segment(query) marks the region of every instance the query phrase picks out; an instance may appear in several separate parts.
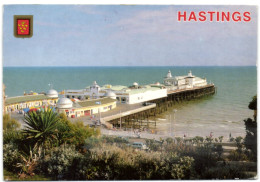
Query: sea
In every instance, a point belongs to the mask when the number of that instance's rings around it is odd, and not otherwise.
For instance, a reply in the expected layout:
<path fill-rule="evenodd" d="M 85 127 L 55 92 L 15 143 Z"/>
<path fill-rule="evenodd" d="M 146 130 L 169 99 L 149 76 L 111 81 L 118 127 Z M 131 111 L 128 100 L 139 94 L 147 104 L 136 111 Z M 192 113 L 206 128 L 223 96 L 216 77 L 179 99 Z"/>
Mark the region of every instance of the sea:
<path fill-rule="evenodd" d="M 191 69 L 193 75 L 207 79 L 208 83 L 214 83 L 217 88 L 217 92 L 215 95 L 192 101 L 186 102 L 176 105 L 157 117 L 157 124 L 154 129 L 159 133 L 168 133 L 175 136 L 185 136 L 189 137 L 200 136 L 209 136 L 211 132 L 214 137 L 224 136 L 224 138 L 242 136 L 246 135 L 244 120 L 248 118 L 253 118 L 253 111 L 248 109 L 248 105 L 252 98 L 257 92 L 257 70 L 256 66 L 238 67 L 205 66 L 197 67 L 132 67 L 124 67 L 3 67 L 3 82 L 6 87 L 5 93 L 8 97 L 19 96 L 31 91 L 36 92 L 48 91 L 51 87 L 59 92 L 68 89 L 83 89 L 91 84 L 95 81 L 101 86 L 106 84 L 131 86 L 135 82 L 142 85 L 158 82 L 162 83 L 164 78 L 170 69 L 173 76 L 187 75 Z"/>

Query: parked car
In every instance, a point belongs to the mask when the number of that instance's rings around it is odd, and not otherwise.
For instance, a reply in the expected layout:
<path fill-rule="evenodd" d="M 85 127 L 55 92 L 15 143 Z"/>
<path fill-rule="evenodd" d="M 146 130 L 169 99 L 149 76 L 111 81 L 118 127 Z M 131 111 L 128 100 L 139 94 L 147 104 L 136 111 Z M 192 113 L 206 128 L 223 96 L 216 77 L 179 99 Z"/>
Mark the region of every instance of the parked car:
<path fill-rule="evenodd" d="M 144 143 L 140 142 L 134 142 L 132 145 L 132 147 L 137 149 L 144 150 L 148 150 L 148 148 Z"/>

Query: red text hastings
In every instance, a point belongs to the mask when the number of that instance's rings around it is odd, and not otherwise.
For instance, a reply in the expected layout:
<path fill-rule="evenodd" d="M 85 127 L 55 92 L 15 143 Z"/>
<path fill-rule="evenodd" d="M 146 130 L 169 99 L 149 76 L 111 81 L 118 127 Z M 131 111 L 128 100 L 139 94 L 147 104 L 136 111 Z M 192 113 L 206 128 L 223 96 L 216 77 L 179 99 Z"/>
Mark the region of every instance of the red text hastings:
<path fill-rule="evenodd" d="M 189 12 L 183 11 L 178 11 L 178 16 L 177 18 L 179 22 L 203 22 L 207 21 L 214 22 L 212 21 L 219 22 L 228 22 L 232 21 L 237 22 L 243 22 L 241 21 L 247 22 L 251 21 L 251 16 L 250 12 L 237 12 L 239 11 L 233 12 L 228 12 L 210 11 L 203 11 L 195 12 L 193 11 Z"/>

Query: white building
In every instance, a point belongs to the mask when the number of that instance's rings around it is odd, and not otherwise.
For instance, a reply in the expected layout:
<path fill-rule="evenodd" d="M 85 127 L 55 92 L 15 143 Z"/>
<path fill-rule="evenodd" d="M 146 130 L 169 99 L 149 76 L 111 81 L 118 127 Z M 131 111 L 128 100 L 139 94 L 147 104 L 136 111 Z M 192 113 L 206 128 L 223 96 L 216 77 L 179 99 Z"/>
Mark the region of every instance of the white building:
<path fill-rule="evenodd" d="M 207 81 L 206 78 L 202 78 L 194 76 L 190 70 L 188 74 L 189 75 L 179 76 L 172 77 L 171 71 L 169 70 L 165 78 L 164 79 L 164 84 L 167 88 L 169 90 L 183 89 L 187 89 L 197 87 L 205 86 L 207 85 Z"/>
<path fill-rule="evenodd" d="M 157 99 L 167 97 L 167 89 L 164 87 L 159 87 L 148 85 L 140 86 L 135 82 L 133 85 L 133 86 L 119 90 L 115 89 L 114 91 L 114 87 L 111 88 L 115 93 L 116 94 L 116 98 L 119 104 L 120 103 L 133 104 L 147 102 Z"/>
<path fill-rule="evenodd" d="M 60 98 L 58 101 L 56 109 L 58 113 L 63 113 L 67 115 L 67 117 L 76 118 L 74 117 L 88 116 L 99 113 L 106 112 L 115 108 L 116 108 L 116 100 L 108 97 L 103 97 L 105 98 L 96 99 L 92 99 L 81 101 L 76 102 L 72 102 L 71 99 L 67 98 Z"/>
<path fill-rule="evenodd" d="M 158 85 L 151 85 L 139 86 L 138 83 L 134 82 L 132 86 L 129 87 L 125 86 L 118 85 L 114 86 L 110 85 L 106 85 L 102 87 L 98 86 L 96 82 L 94 82 L 93 85 L 81 90 L 69 90 L 65 91 L 65 96 L 68 98 L 76 98 L 81 100 L 90 99 L 94 99 L 98 98 L 107 97 L 114 99 L 116 98 L 118 103 L 134 104 L 139 103 L 146 102 L 157 99 L 165 97 L 167 97 L 167 90 L 164 86 Z"/>
<path fill-rule="evenodd" d="M 103 97 L 106 92 L 101 90 L 101 88 L 97 83 L 95 80 L 93 83 L 93 85 L 89 86 L 84 89 L 76 90 L 66 90 L 64 94 L 65 94 L 66 98 L 68 98 L 72 99 L 76 98 L 80 100 L 92 99 L 96 99 L 102 97 Z"/>

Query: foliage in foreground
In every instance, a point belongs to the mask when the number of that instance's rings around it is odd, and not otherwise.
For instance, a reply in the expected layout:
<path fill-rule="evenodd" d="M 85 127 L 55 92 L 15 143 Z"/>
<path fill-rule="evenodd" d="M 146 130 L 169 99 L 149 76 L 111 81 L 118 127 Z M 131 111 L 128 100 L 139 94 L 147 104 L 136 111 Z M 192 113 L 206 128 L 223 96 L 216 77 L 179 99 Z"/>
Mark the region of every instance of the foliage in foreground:
<path fill-rule="evenodd" d="M 245 125 L 246 129 L 246 136 L 244 142 L 244 144 L 247 150 L 249 158 L 253 161 L 257 161 L 257 117 L 256 113 L 257 107 L 257 96 L 254 96 L 248 106 L 249 109 L 254 110 L 254 119 L 249 118 L 244 120 Z"/>
<path fill-rule="evenodd" d="M 7 181 L 17 181 L 21 180 L 21 177 L 20 179 L 15 173 L 8 171 L 4 169 L 3 174 L 4 172 L 4 180 Z M 26 178 L 23 178 L 22 180 L 25 181 L 44 181 L 51 180 L 51 178 L 45 177 L 41 175 L 34 175 L 34 176 Z"/>
<path fill-rule="evenodd" d="M 19 126 L 7 116 L 5 120 L 8 121 L 5 126 L 4 135 L 4 168 L 19 174 L 21 180 L 32 179 L 35 173 L 50 177 L 55 180 L 134 180 L 155 179 L 159 180 L 164 179 L 232 179 L 236 178 L 243 179 L 247 179 L 254 176 L 247 172 L 248 168 L 226 165 L 224 160 L 238 161 L 251 159 L 249 160 L 256 161 L 256 120 L 249 119 L 245 121 L 247 133 L 246 138 L 238 137 L 234 139 L 238 148 L 227 157 L 222 156 L 223 150 L 221 143 L 224 137 L 214 138 L 208 137 L 204 138 L 198 136 L 191 139 L 185 139 L 177 138 L 174 140 L 170 138 L 158 141 L 152 140 L 145 140 L 152 152 L 137 151 L 130 147 L 128 140 L 120 137 L 97 137 L 101 131 L 90 128 L 84 126 L 83 122 L 71 123 L 65 116 L 52 113 L 46 116 L 42 113 L 33 113 L 30 127 L 27 132 L 22 133 L 17 130 Z M 219 160 L 224 161 L 222 166 L 217 164 Z M 44 125 L 45 129 L 38 127 Z M 51 117 L 53 122 L 48 122 Z M 256 103 L 256 99 L 251 102 Z M 47 132 L 51 136 L 45 135 Z M 50 117 L 46 121 L 46 117 Z"/>
<path fill-rule="evenodd" d="M 137 180 L 146 179 L 189 179 L 192 173 L 193 158 L 189 157 L 181 157 L 174 153 L 159 153 L 155 152 L 151 153 L 147 153 L 143 151 L 135 151 L 130 148 L 126 149 L 122 149 L 118 147 L 109 145 L 104 145 L 102 149 L 98 148 L 94 148 L 86 153 L 82 154 L 76 151 L 72 148 L 68 146 L 63 146 L 54 149 L 47 155 L 40 160 L 38 166 L 42 173 L 55 179 L 78 180 L 127 180 L 133 179 Z"/>
<path fill-rule="evenodd" d="M 98 129 L 94 129 L 83 125 L 83 122 L 78 121 L 74 123 L 72 123 L 66 118 L 55 113 L 49 109 L 48 110 L 36 112 L 30 112 L 25 116 L 25 120 L 27 124 L 27 128 L 23 130 L 17 130 L 18 122 L 10 118 L 9 115 L 5 115 L 3 119 L 5 120 L 4 140 L 4 168 L 11 172 L 20 173 L 18 174 L 24 177 L 34 175 L 34 171 L 42 154 L 46 152 L 46 150 L 50 150 L 55 147 L 58 147 L 65 143 L 68 143 L 75 146 L 79 150 L 84 146 L 85 140 L 89 137 L 93 136 L 97 136 L 101 133 Z"/>
<path fill-rule="evenodd" d="M 21 125 L 19 122 L 14 119 L 11 118 L 9 114 L 4 114 L 3 117 L 3 128 L 4 132 L 11 131 L 13 131 L 19 129 Z"/>
<path fill-rule="evenodd" d="M 58 121 L 59 121 L 58 114 L 51 109 L 48 108 L 47 110 L 34 112 L 36 111 L 31 112 L 27 112 L 24 118 L 25 125 L 25 129 L 23 129 L 24 134 L 28 140 L 31 140 L 36 147 L 41 147 L 48 146 L 52 145 L 52 144 L 55 139 L 55 131 Z"/>

